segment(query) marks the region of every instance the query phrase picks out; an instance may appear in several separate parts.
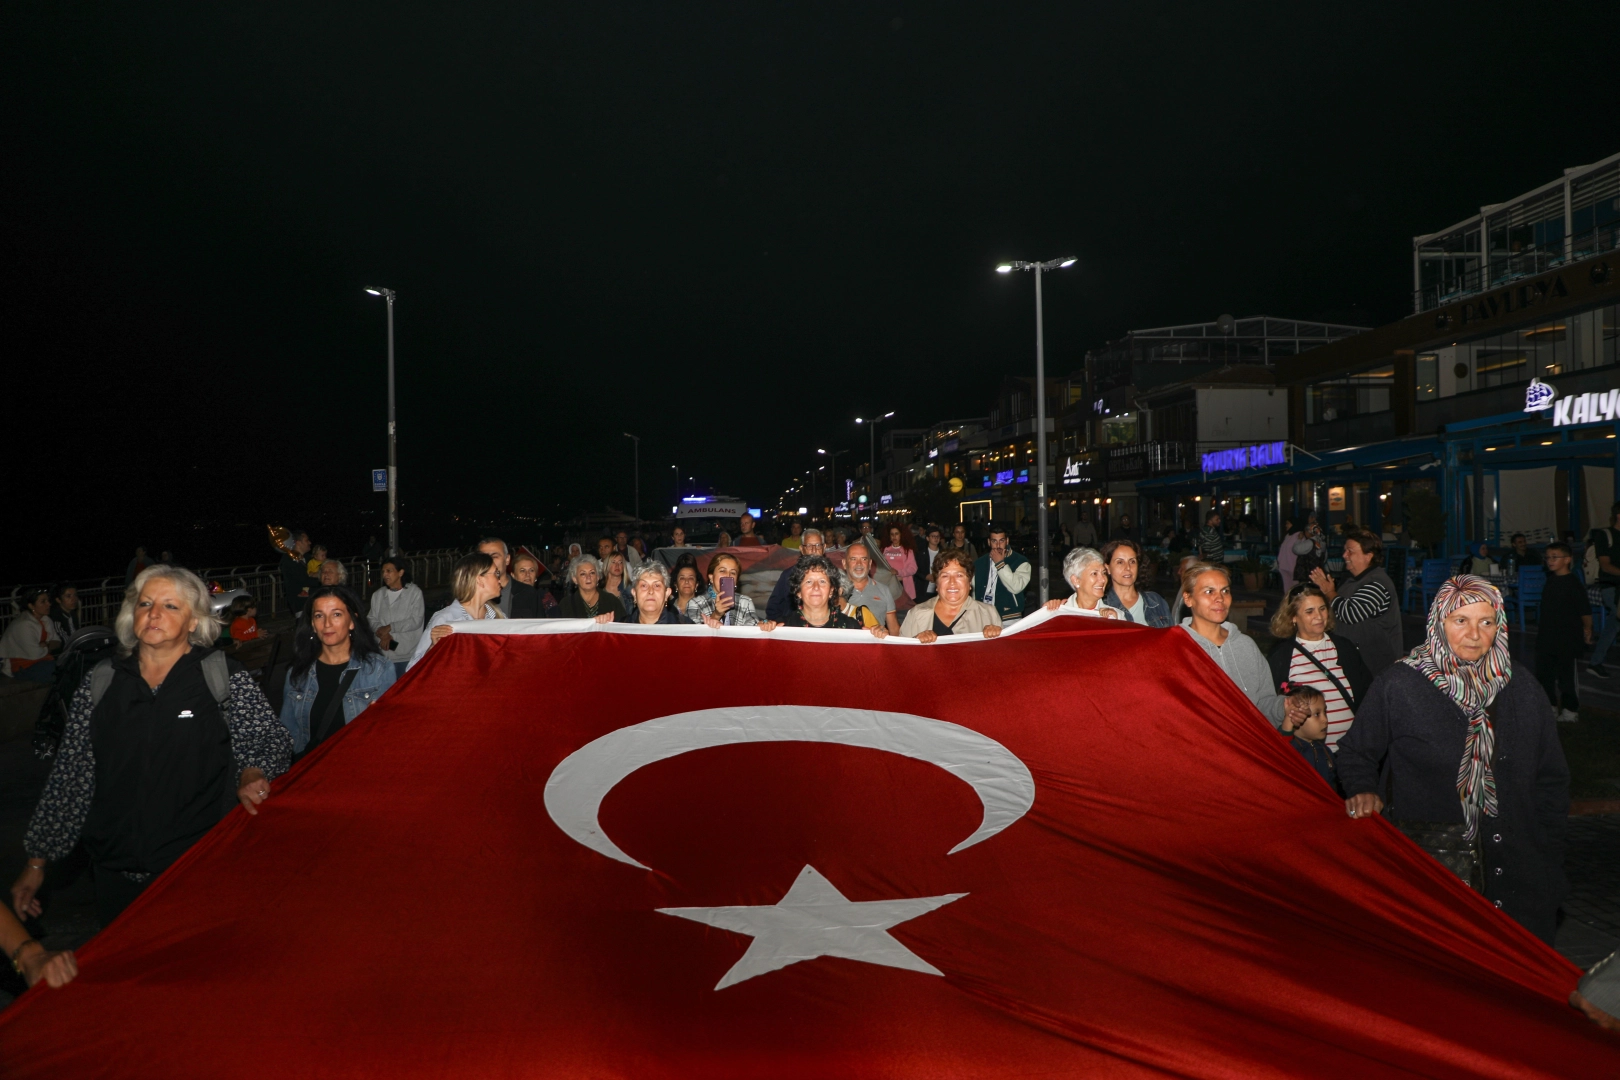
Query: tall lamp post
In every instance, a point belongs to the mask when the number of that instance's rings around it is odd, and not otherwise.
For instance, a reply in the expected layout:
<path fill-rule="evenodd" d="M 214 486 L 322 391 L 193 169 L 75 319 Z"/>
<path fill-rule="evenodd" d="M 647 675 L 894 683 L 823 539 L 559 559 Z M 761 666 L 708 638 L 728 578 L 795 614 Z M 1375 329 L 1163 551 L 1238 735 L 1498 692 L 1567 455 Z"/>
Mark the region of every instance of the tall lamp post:
<path fill-rule="evenodd" d="M 400 553 L 398 530 L 397 489 L 397 457 L 395 401 L 395 354 L 393 312 L 396 293 L 390 288 L 366 288 L 369 295 L 384 297 L 386 304 L 387 338 L 387 367 L 388 453 L 387 489 L 388 497 L 388 551 L 392 556 Z"/>
<path fill-rule="evenodd" d="M 641 521 L 639 513 L 639 436 L 624 432 L 624 437 L 632 440 L 634 444 L 634 513 L 637 522 Z"/>
<path fill-rule="evenodd" d="M 828 457 L 830 487 L 832 492 L 831 498 L 835 508 L 837 503 L 836 466 L 836 457 L 848 452 L 847 450 L 831 452 L 821 448 L 817 448 L 817 455 Z"/>
<path fill-rule="evenodd" d="M 892 410 L 881 415 L 870 418 L 857 417 L 854 422 L 858 425 L 865 425 L 869 433 L 869 473 L 867 489 L 868 495 L 868 507 L 875 518 L 875 504 L 873 500 L 875 480 L 875 432 L 877 425 L 895 415 Z"/>
<path fill-rule="evenodd" d="M 680 490 L 680 480 L 678 466 L 672 464 L 671 468 L 674 473 L 676 501 L 677 508 L 681 500 Z"/>
<path fill-rule="evenodd" d="M 1037 370 L 1036 374 L 1037 390 L 1038 505 L 1039 553 L 1039 600 L 1044 604 L 1049 598 L 1049 547 L 1047 489 L 1047 453 L 1045 424 L 1046 410 L 1044 375 L 1044 343 L 1042 277 L 1044 272 L 1072 266 L 1077 260 L 1073 256 L 1044 262 L 1015 261 L 999 264 L 995 271 L 1005 275 L 1015 270 L 1035 272 Z"/>

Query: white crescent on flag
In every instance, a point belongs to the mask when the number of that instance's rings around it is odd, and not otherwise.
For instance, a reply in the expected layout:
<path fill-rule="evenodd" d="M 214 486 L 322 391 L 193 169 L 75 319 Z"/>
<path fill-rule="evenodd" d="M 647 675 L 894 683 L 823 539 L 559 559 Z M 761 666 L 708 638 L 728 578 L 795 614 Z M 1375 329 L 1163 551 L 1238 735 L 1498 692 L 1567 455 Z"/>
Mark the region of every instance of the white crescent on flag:
<path fill-rule="evenodd" d="M 602 830 L 597 816 L 602 800 L 620 781 L 641 767 L 702 748 L 760 742 L 807 742 L 830 743 L 887 751 L 934 764 L 971 786 L 984 807 L 981 827 L 953 848 L 951 853 L 970 847 L 1005 829 L 1028 811 L 1034 800 L 1034 781 L 1026 765 L 1003 745 L 975 731 L 956 724 L 904 713 L 811 706 L 780 705 L 707 709 L 676 714 L 622 728 L 590 742 L 561 761 L 546 781 L 546 809 L 560 829 L 579 843 L 613 859 L 644 869 L 650 869 L 621 850 Z"/>

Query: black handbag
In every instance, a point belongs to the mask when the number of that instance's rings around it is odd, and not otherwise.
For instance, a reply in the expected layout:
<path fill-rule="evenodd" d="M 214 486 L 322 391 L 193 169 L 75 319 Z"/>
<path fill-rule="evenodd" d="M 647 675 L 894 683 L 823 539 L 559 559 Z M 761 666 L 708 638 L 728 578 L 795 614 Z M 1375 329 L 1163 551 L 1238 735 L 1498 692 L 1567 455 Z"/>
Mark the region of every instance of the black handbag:
<path fill-rule="evenodd" d="M 1391 816 L 1389 820 L 1423 850 L 1476 892 L 1484 892 L 1485 874 L 1482 842 L 1483 822 L 1472 840 L 1467 839 L 1467 822 L 1455 823 L 1431 822 L 1395 818 Z M 1390 776 L 1390 805 L 1393 806 L 1393 767 Z M 1487 709 L 1491 713 L 1494 724 L 1494 709 Z"/>
<path fill-rule="evenodd" d="M 1472 841 L 1466 839 L 1467 823 L 1438 823 L 1391 818 L 1392 823 L 1422 849 L 1472 889 L 1483 893 L 1484 885 L 1483 854 L 1478 833 Z"/>

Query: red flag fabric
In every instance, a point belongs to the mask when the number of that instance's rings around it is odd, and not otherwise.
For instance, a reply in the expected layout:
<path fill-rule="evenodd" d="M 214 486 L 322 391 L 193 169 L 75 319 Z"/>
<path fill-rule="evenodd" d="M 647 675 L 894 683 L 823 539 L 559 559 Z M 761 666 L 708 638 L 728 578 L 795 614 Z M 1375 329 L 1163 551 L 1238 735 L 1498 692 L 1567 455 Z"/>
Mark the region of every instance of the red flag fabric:
<path fill-rule="evenodd" d="M 236 810 L 80 953 L 80 978 L 64 990 L 32 990 L 0 1016 L 0 1060 L 8 1077 L 386 1076 L 391 1077 L 1616 1076 L 1620 1045 L 1565 1004 L 1580 972 L 1459 883 L 1382 820 L 1358 822 L 1183 632 L 1054 616 L 989 641 L 881 642 L 861 633 L 535 623 L 453 634 L 362 716 L 280 781 L 257 819 Z"/>

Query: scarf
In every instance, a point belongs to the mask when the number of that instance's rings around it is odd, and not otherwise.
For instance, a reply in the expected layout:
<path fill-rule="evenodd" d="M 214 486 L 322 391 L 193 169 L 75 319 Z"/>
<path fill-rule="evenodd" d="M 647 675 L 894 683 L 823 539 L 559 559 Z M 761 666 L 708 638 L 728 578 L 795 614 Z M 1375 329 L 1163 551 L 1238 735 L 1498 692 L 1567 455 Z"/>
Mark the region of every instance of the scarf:
<path fill-rule="evenodd" d="M 1487 710 L 1512 674 L 1505 610 L 1499 591 L 1481 577 L 1463 574 L 1446 581 L 1439 589 L 1428 615 L 1426 640 L 1401 661 L 1426 676 L 1435 687 L 1458 704 L 1467 717 L 1467 731 L 1457 779 L 1457 788 L 1468 829 L 1465 837 L 1471 841 L 1477 834 L 1480 811 L 1494 817 L 1498 810 L 1496 787 L 1491 765 L 1494 752 L 1494 728 Z M 1478 662 L 1465 662 L 1453 652 L 1445 635 L 1445 620 L 1461 607 L 1481 602 L 1493 605 L 1498 628 L 1492 647 Z"/>

